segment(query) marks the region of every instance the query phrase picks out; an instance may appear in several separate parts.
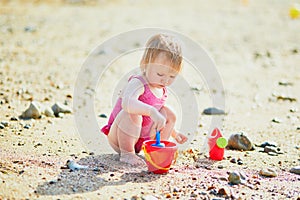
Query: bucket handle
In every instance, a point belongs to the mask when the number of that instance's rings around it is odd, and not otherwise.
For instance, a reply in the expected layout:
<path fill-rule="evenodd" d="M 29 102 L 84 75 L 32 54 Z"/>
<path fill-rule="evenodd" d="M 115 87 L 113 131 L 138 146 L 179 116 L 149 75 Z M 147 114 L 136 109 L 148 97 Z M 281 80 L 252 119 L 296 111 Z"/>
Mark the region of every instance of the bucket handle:
<path fill-rule="evenodd" d="M 156 168 L 160 170 L 169 170 L 169 168 L 166 168 L 159 166 L 155 163 L 153 161 L 151 158 L 151 157 L 147 152 L 144 145 L 143 144 L 142 148 L 144 152 L 145 155 L 145 159 L 150 163 Z M 175 154 L 174 159 L 171 165 L 175 164 L 178 156 L 178 151 L 176 150 Z"/>

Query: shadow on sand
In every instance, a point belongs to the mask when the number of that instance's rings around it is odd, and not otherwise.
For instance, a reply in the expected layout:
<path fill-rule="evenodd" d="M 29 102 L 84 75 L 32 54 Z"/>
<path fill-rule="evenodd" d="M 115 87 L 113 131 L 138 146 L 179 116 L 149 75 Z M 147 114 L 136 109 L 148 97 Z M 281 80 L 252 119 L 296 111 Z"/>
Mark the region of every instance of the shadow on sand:
<path fill-rule="evenodd" d="M 133 168 L 128 165 L 124 164 L 120 164 L 119 159 L 119 155 L 115 154 L 102 154 L 104 155 L 89 156 L 81 159 L 77 162 L 90 168 L 86 170 L 77 170 L 73 171 L 69 169 L 61 169 L 61 172 L 55 180 L 48 181 L 40 185 L 36 188 L 35 193 L 41 195 L 57 195 L 72 194 L 90 192 L 95 191 L 102 187 L 106 186 L 110 186 L 123 185 L 129 182 L 140 183 L 148 182 L 153 181 L 159 179 L 162 175 L 153 174 L 147 171 L 146 167 L 142 168 Z"/>

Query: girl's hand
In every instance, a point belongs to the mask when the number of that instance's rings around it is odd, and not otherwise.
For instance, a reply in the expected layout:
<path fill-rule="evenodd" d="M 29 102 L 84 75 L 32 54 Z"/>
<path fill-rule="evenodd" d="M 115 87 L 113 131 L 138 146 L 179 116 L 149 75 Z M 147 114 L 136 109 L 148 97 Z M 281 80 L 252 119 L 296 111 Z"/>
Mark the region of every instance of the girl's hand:
<path fill-rule="evenodd" d="M 166 124 L 166 120 L 164 116 L 157 110 L 153 107 L 150 112 L 150 117 L 153 121 L 153 127 L 155 130 L 159 130 L 159 131 L 163 129 L 164 128 Z"/>
<path fill-rule="evenodd" d="M 184 135 L 180 133 L 177 133 L 176 137 L 174 139 L 180 144 L 182 144 L 186 142 L 188 138 Z"/>

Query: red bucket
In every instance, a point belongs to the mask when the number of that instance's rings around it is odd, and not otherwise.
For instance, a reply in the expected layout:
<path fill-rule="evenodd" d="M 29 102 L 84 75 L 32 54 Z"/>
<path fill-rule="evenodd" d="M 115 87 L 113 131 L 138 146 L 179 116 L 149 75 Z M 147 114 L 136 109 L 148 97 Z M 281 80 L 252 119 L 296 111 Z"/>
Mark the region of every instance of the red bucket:
<path fill-rule="evenodd" d="M 161 147 L 151 146 L 157 142 L 154 140 L 143 141 L 143 146 L 142 146 L 148 168 L 149 171 L 154 173 L 156 174 L 160 174 L 167 173 L 169 170 L 172 164 L 176 163 L 177 154 L 178 154 L 177 150 L 177 146 L 175 143 L 168 141 L 162 141 L 160 142 L 165 144 L 165 147 Z"/>

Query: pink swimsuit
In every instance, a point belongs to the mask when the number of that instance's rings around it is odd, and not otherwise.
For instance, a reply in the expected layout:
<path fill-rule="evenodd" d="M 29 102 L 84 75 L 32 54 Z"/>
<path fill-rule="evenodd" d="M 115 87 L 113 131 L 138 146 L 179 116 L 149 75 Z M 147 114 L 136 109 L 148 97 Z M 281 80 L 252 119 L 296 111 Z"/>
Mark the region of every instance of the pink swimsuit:
<path fill-rule="evenodd" d="M 165 87 L 163 89 L 163 94 L 162 98 L 158 98 L 154 95 L 150 89 L 148 84 L 144 79 L 142 76 L 132 76 L 129 78 L 129 82 L 132 78 L 136 78 L 140 80 L 144 85 L 144 92 L 143 94 L 139 96 L 138 100 L 139 100 L 147 104 L 155 107 L 158 111 L 164 106 L 167 95 L 167 91 Z M 143 142 L 150 139 L 150 130 L 153 123 L 153 122 L 149 116 L 142 116 L 142 127 L 140 137 L 135 145 L 135 151 L 136 153 L 140 152 Z M 115 119 L 118 114 L 122 109 L 122 98 L 119 98 L 116 103 L 112 112 L 109 118 L 108 124 L 104 126 L 101 130 L 104 134 L 108 135 L 111 127 Z"/>

